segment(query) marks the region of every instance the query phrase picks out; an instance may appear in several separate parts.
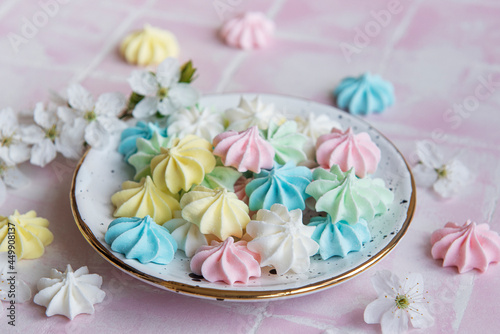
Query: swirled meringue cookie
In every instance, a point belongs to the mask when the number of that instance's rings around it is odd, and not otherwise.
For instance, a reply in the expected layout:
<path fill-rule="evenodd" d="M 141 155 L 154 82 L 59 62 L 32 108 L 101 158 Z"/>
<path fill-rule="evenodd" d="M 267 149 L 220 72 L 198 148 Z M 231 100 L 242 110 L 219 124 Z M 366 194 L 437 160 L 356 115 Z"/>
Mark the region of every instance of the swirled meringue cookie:
<path fill-rule="evenodd" d="M 200 232 L 198 226 L 182 218 L 180 210 L 174 214 L 175 218 L 164 223 L 163 226 L 170 232 L 172 236 L 176 241 L 179 249 L 185 252 L 187 257 L 192 257 L 196 251 L 199 247 L 208 245 L 208 242 L 206 236 Z"/>
<path fill-rule="evenodd" d="M 227 109 L 224 114 L 228 124 L 228 130 L 241 131 L 245 130 L 256 125 L 259 129 L 267 129 L 271 120 L 278 123 L 282 123 L 283 118 L 278 115 L 273 104 L 265 104 L 261 101 L 259 96 L 255 96 L 254 100 L 250 101 L 243 97 L 241 97 L 238 107 Z"/>
<path fill-rule="evenodd" d="M 143 218 L 118 218 L 111 222 L 105 235 L 105 241 L 110 245 L 112 250 L 119 253 L 124 254 L 127 259 L 136 259 L 142 263 L 168 264 L 172 261 L 177 250 L 177 243 L 166 228 L 156 223 L 149 215 Z"/>
<path fill-rule="evenodd" d="M 316 199 L 316 211 L 321 211 L 326 212 L 331 216 L 331 220 L 337 222 L 343 220 L 350 224 L 356 224 L 361 218 L 369 222 L 377 215 L 385 213 L 392 202 L 394 198 L 394 194 L 386 188 L 383 180 L 370 178 L 358 179 L 353 168 L 346 172 L 342 172 L 338 165 L 333 165 L 330 171 L 319 168 L 313 172 L 313 177 L 314 181 L 306 188 L 306 193 L 310 195 Z"/>
<path fill-rule="evenodd" d="M 334 93 L 338 107 L 347 110 L 353 114 L 359 114 L 366 115 L 372 113 L 381 113 L 388 107 L 394 104 L 394 90 L 393 86 L 390 82 L 383 80 L 380 76 L 371 74 L 368 72 L 357 78 L 349 77 L 343 80 L 335 90 Z"/>
<path fill-rule="evenodd" d="M 161 153 L 161 148 L 170 148 L 172 140 L 176 137 L 164 137 L 159 134 L 159 132 L 154 131 L 152 138 L 148 140 L 144 138 L 137 138 L 136 144 L 137 148 L 137 152 L 133 154 L 129 157 L 128 162 L 130 164 L 135 168 L 136 172 L 134 179 L 139 180 L 147 176 L 151 176 L 151 172 L 150 163 L 153 158 Z"/>
<path fill-rule="evenodd" d="M 177 193 L 182 189 L 187 192 L 194 184 L 200 184 L 203 180 L 206 174 L 210 173 L 214 168 L 216 164 L 216 160 L 212 153 L 212 145 L 206 140 L 194 135 L 188 135 L 181 139 L 173 139 L 170 149 L 161 148 L 161 153 L 151 160 L 151 167 L 153 180 L 158 187 L 162 189 L 167 189 L 173 193 Z"/>
<path fill-rule="evenodd" d="M 431 251 L 434 259 L 443 259 L 443 267 L 454 266 L 458 268 L 459 273 L 464 273 L 471 270 L 476 269 L 482 272 L 486 271 L 490 263 L 496 262 L 500 262 L 500 237 L 497 232 L 491 231 L 488 224 L 477 224 L 469 219 L 464 225 L 460 226 L 452 222 L 447 223 L 445 227 L 434 232 L 431 236 L 432 249 Z"/>
<path fill-rule="evenodd" d="M 182 109 L 168 117 L 168 136 L 175 136 L 182 138 L 190 134 L 195 135 L 210 141 L 218 134 L 224 131 L 224 122 L 221 113 L 212 112 L 209 108 L 200 108 L 196 106 L 193 107 Z"/>
<path fill-rule="evenodd" d="M 101 289 L 102 283 L 102 277 L 96 274 L 89 274 L 89 269 L 85 266 L 73 271 L 72 266 L 68 264 L 65 272 L 63 273 L 55 269 L 51 269 L 50 277 L 40 279 L 37 284 L 39 292 L 34 296 L 33 303 L 46 307 L 46 315 L 50 317 L 54 315 L 62 315 L 72 320 L 79 314 L 94 314 L 94 304 L 101 303 L 107 294 Z"/>
<path fill-rule="evenodd" d="M 227 284 L 233 285 L 235 282 L 248 283 L 250 277 L 261 277 L 260 260 L 260 256 L 247 248 L 247 242 L 242 240 L 237 242 L 231 237 L 222 242 L 212 241 L 211 246 L 201 246 L 191 260 L 190 263 L 191 270 L 197 275 L 201 275 L 210 282 L 224 281 Z"/>
<path fill-rule="evenodd" d="M 151 178 L 148 176 L 139 182 L 125 181 L 122 185 L 122 190 L 116 193 L 112 196 L 111 200 L 116 209 L 114 212 L 114 217 L 137 217 L 141 218 L 147 216 L 151 216 L 159 225 L 173 218 L 173 212 L 180 209 L 179 203 L 177 199 L 177 195 L 172 194 L 167 191 L 163 191 L 156 187 Z"/>
<path fill-rule="evenodd" d="M 234 185 L 236 181 L 241 175 L 241 173 L 231 167 L 220 166 L 216 166 L 209 174 L 205 175 L 204 179 L 200 185 L 209 188 L 214 189 L 220 187 L 226 188 L 230 191 L 234 191 Z"/>
<path fill-rule="evenodd" d="M 253 172 L 259 173 L 262 168 L 268 169 L 272 168 L 274 159 L 275 152 L 271 144 L 266 141 L 261 137 L 257 125 L 241 132 L 231 131 L 227 131 L 222 133 L 215 137 L 213 142 L 214 148 L 213 154 L 221 158 L 222 163 L 226 166 L 233 166 L 240 172 L 245 172 L 249 170 Z"/>
<path fill-rule="evenodd" d="M 125 38 L 120 46 L 120 50 L 125 59 L 128 63 L 135 64 L 142 66 L 151 65 L 156 65 L 160 63 L 165 59 L 169 57 L 178 57 L 179 53 L 179 46 L 175 35 L 168 31 L 153 27 L 147 23 L 143 29 L 132 33 Z"/>
<path fill-rule="evenodd" d="M 381 151 L 371 139 L 368 133 L 363 132 L 355 135 L 351 127 L 344 132 L 337 129 L 332 129 L 331 133 L 320 136 L 316 144 L 316 159 L 321 168 L 329 169 L 334 165 L 338 165 L 341 170 L 345 172 L 354 167 L 357 176 L 362 178 L 369 174 L 374 174 L 381 159 Z"/>
<path fill-rule="evenodd" d="M 308 159 L 304 149 L 304 144 L 309 140 L 306 136 L 300 133 L 297 133 L 297 123 L 293 121 L 287 121 L 281 125 L 277 125 L 274 121 L 270 123 L 268 129 L 262 131 L 263 137 L 271 144 L 275 151 L 275 161 L 282 165 L 292 160 L 296 165 Z"/>
<path fill-rule="evenodd" d="M 126 160 L 127 162 L 131 155 L 137 152 L 136 142 L 138 138 L 143 138 L 147 140 L 151 139 L 156 131 L 160 136 L 166 137 L 167 135 L 166 129 L 162 128 L 155 124 L 150 122 L 149 123 L 141 121 L 139 121 L 135 126 L 124 129 L 121 134 L 120 143 L 118 147 L 119 152 L 124 155 L 125 162 Z"/>
<path fill-rule="evenodd" d="M 32 210 L 24 214 L 20 214 L 16 209 L 13 214 L 7 217 L 0 216 L 0 252 L 7 252 L 9 249 L 9 235 L 13 235 L 9 231 L 10 228 L 14 228 L 14 236 L 15 248 L 14 250 L 18 260 L 25 259 L 35 259 L 41 257 L 44 253 L 45 247 L 52 243 L 54 236 L 48 228 L 49 222 L 46 218 L 37 217 L 36 212 Z"/>
<path fill-rule="evenodd" d="M 246 193 L 246 187 L 249 182 L 253 180 L 253 178 L 247 178 L 243 176 L 241 176 L 241 177 L 237 179 L 234 185 L 234 192 L 240 200 L 241 200 L 248 205 L 249 201 L 249 199 Z"/>
<path fill-rule="evenodd" d="M 269 170 L 262 170 L 260 174 L 254 175 L 254 179 L 246 185 L 246 193 L 249 198 L 249 210 L 270 209 L 272 205 L 276 203 L 283 204 L 288 210 L 301 209 L 305 209 L 305 199 L 309 197 L 305 192 L 306 187 L 312 182 L 312 172 L 307 167 L 299 166 L 297 167 L 293 161 L 290 161 L 283 166 L 275 163 L 273 169 Z"/>
<path fill-rule="evenodd" d="M 269 44 L 274 34 L 275 27 L 274 22 L 268 19 L 263 13 L 257 12 L 249 12 L 238 15 L 225 23 L 220 30 L 220 34 L 225 43 L 230 46 L 247 50 L 263 48 Z"/>
<path fill-rule="evenodd" d="M 247 226 L 246 231 L 253 239 L 248 244 L 248 249 L 261 255 L 261 266 L 273 266 L 276 270 L 278 275 L 282 275 L 291 270 L 297 273 L 302 273 L 308 270 L 310 265 L 310 257 L 318 252 L 319 246 L 311 237 L 316 227 L 307 226 L 302 223 L 302 211 L 298 209 L 289 212 L 285 206 L 280 204 L 274 204 L 270 210 L 261 209 L 257 213 L 255 220 L 250 221 Z"/>
<path fill-rule="evenodd" d="M 198 225 L 202 234 L 212 234 L 222 240 L 226 239 L 230 236 L 241 237 L 244 229 L 250 220 L 248 206 L 243 202 L 237 198 L 236 194 L 223 188 L 210 189 L 202 186 L 198 186 L 182 196 L 180 203 L 182 210 L 182 217 L 188 221 Z"/>
<path fill-rule="evenodd" d="M 308 225 L 317 227 L 316 228 L 311 238 L 319 244 L 319 253 L 324 261 L 325 260 L 334 256 L 344 257 L 350 252 L 356 252 L 362 250 L 363 244 L 369 241 L 371 237 L 366 221 L 362 219 L 355 224 L 349 224 L 344 221 L 339 221 L 334 223 L 329 215 L 325 217 L 313 217 Z"/>
<path fill-rule="evenodd" d="M 302 134 L 310 138 L 313 143 L 316 143 L 317 139 L 322 135 L 330 133 L 334 128 L 338 129 L 342 129 L 341 125 L 326 114 L 317 115 L 311 112 L 306 115 L 305 117 L 301 116 L 296 116 L 295 121 L 297 124 L 297 131 Z"/>

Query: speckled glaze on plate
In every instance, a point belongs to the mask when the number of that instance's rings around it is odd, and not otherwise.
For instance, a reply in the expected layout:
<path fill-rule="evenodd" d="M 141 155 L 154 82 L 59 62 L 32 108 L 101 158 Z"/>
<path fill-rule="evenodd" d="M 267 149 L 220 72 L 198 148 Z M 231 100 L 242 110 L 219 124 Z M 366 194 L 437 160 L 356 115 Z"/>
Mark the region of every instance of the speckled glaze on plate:
<path fill-rule="evenodd" d="M 110 222 L 114 219 L 112 215 L 114 208 L 110 199 L 115 192 L 121 189 L 121 183 L 132 178 L 134 174 L 133 168 L 124 162 L 123 157 L 116 150 L 119 140 L 118 135 L 102 150 L 91 149 L 86 152 L 75 171 L 70 196 L 74 218 L 84 237 L 106 260 L 125 272 L 141 280 L 158 287 L 180 293 L 202 298 L 235 301 L 253 301 L 274 298 L 289 298 L 319 291 L 343 282 L 368 269 L 391 251 L 402 238 L 409 226 L 412 218 L 416 202 L 415 186 L 411 172 L 402 155 L 389 140 L 363 120 L 330 106 L 306 100 L 278 95 L 258 94 L 265 103 L 274 103 L 275 107 L 291 118 L 309 113 L 326 114 L 340 123 L 343 128 L 352 127 L 355 132 L 367 132 L 382 151 L 382 158 L 374 177 L 382 178 L 396 196 L 387 213 L 376 218 L 369 224 L 373 239 L 366 243 L 360 252 L 349 253 L 346 258 L 334 257 L 324 261 L 317 255 L 313 257 L 309 271 L 304 274 L 286 274 L 280 277 L 270 268 L 262 268 L 262 277 L 249 280 L 248 284 L 235 284 L 231 286 L 220 282 L 212 283 L 192 274 L 189 267 L 189 260 L 181 250 L 177 252 L 174 261 L 167 265 L 142 264 L 135 260 L 126 259 L 123 255 L 112 251 L 104 240 L 104 235 Z M 199 105 L 221 110 L 238 105 L 241 95 L 251 99 L 257 94 L 221 94 L 203 96 Z"/>

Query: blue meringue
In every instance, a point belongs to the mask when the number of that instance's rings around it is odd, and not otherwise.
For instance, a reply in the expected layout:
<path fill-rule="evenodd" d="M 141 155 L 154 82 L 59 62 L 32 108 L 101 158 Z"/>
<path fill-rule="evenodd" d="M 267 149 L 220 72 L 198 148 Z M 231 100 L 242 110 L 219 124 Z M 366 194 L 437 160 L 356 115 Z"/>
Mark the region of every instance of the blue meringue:
<path fill-rule="evenodd" d="M 176 251 L 178 247 L 175 240 L 166 228 L 155 223 L 149 215 L 143 218 L 132 217 L 134 218 L 118 218 L 111 222 L 105 235 L 105 241 L 110 245 L 113 251 L 124 254 L 127 259 L 136 259 L 142 263 L 147 263 L 152 262 L 158 264 L 167 264 L 173 260 Z"/>
<path fill-rule="evenodd" d="M 351 77 L 343 79 L 339 86 L 335 90 L 333 94 L 336 98 L 337 107 L 347 110 L 351 113 L 365 115 L 372 113 L 381 113 L 388 107 L 394 104 L 394 90 L 393 86 L 390 82 L 383 80 L 380 76 L 371 74 L 368 72 L 357 78 Z"/>
<path fill-rule="evenodd" d="M 301 209 L 305 209 L 305 200 L 310 196 L 304 192 L 306 188 L 312 181 L 312 172 L 307 167 L 299 166 L 297 167 L 291 159 L 285 165 L 281 165 L 275 162 L 272 170 L 263 170 L 258 174 L 256 174 L 254 180 L 248 183 L 245 190 L 249 198 L 249 210 L 270 209 L 273 204 L 277 203 L 285 205 L 288 210 Z"/>
<path fill-rule="evenodd" d="M 158 125 L 150 122 L 148 123 L 141 121 L 139 121 L 134 127 L 130 127 L 122 131 L 118 151 L 125 156 L 124 158 L 127 162 L 130 156 L 137 152 L 136 141 L 139 138 L 143 138 L 147 140 L 151 139 L 156 130 L 162 137 L 167 137 L 167 130 L 158 126 Z"/>
<path fill-rule="evenodd" d="M 349 224 L 345 221 L 341 221 L 333 223 L 329 214 L 325 217 L 313 217 L 308 225 L 309 226 L 315 226 L 316 228 L 311 238 L 316 241 L 320 246 L 319 253 L 324 261 L 325 260 L 334 256 L 344 257 L 350 252 L 360 251 L 364 243 L 370 241 L 371 235 L 366 223 L 365 219 L 361 219 L 355 224 Z"/>

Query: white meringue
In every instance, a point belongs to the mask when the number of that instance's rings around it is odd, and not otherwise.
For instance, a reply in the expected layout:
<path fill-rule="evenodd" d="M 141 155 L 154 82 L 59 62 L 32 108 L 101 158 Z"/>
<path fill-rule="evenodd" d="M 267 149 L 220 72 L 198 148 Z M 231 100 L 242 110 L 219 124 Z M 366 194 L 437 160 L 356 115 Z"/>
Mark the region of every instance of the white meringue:
<path fill-rule="evenodd" d="M 106 295 L 104 291 L 100 289 L 102 282 L 102 277 L 96 274 L 89 274 L 88 268 L 84 266 L 73 272 L 72 266 L 68 264 L 65 272 L 63 273 L 55 269 L 51 270 L 50 278 L 41 278 L 38 282 L 37 286 L 39 291 L 34 298 L 34 303 L 47 307 L 46 314 L 48 317 L 55 315 L 63 315 L 72 320 L 76 316 L 83 313 L 94 314 L 94 304 L 102 302 Z"/>
<path fill-rule="evenodd" d="M 270 44 L 275 30 L 275 24 L 262 13 L 256 12 L 247 12 L 227 21 L 220 30 L 220 34 L 226 44 L 230 46 L 245 49 L 255 49 L 262 48 Z"/>
<path fill-rule="evenodd" d="M 203 108 L 203 109 L 196 107 L 186 108 L 178 111 L 178 112 L 171 115 L 168 120 L 168 136 L 175 136 L 182 138 L 187 135 L 192 134 L 203 138 L 210 141 L 218 134 L 224 131 L 224 127 L 222 115 L 216 112 L 212 112 L 209 108 Z"/>
<path fill-rule="evenodd" d="M 271 120 L 276 120 L 276 123 L 281 124 L 279 115 L 277 118 L 274 104 L 264 104 L 257 95 L 251 102 L 243 97 L 241 97 L 238 107 L 225 110 L 225 117 L 229 124 L 227 130 L 242 131 L 256 125 L 260 129 L 267 129 Z"/>
<path fill-rule="evenodd" d="M 298 126 L 297 131 L 307 136 L 315 143 L 320 136 L 327 134 L 331 132 L 332 128 L 342 129 L 341 125 L 326 114 L 322 114 L 318 116 L 313 113 L 308 113 L 307 117 L 297 116 L 295 120 Z"/>
<path fill-rule="evenodd" d="M 320 246 L 311 238 L 316 227 L 304 225 L 302 221 L 302 211 L 298 209 L 288 212 L 286 206 L 279 204 L 274 204 L 270 210 L 261 209 L 257 213 L 255 220 L 250 221 L 246 228 L 247 233 L 255 239 L 248 242 L 248 249 L 261 255 L 261 267 L 271 265 L 276 269 L 277 274 L 281 275 L 291 270 L 297 273 L 302 273 L 308 270 L 310 265 L 310 256 L 316 254 Z"/>

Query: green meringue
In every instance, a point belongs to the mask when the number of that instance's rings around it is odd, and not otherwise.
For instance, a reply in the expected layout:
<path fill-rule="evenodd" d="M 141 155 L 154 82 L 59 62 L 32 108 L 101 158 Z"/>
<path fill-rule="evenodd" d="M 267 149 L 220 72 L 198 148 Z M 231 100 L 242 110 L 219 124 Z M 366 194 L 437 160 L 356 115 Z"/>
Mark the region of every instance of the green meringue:
<path fill-rule="evenodd" d="M 232 167 L 217 166 L 208 174 L 206 174 L 204 179 L 200 185 L 208 188 L 213 189 L 220 187 L 224 188 L 234 193 L 234 185 L 236 181 L 242 174 Z"/>
<path fill-rule="evenodd" d="M 138 181 L 147 176 L 151 176 L 151 172 L 150 163 L 153 158 L 161 153 L 161 148 L 169 148 L 172 141 L 173 137 L 164 137 L 160 135 L 157 131 L 154 131 L 152 138 L 148 140 L 144 138 L 138 138 L 136 142 L 137 148 L 137 152 L 129 157 L 128 162 L 135 168 L 136 172 L 134 179 Z"/>
<path fill-rule="evenodd" d="M 350 224 L 356 224 L 361 218 L 369 222 L 375 217 L 387 211 L 388 207 L 394 198 L 394 194 L 386 188 L 383 180 L 378 178 L 375 179 L 369 178 L 358 179 L 355 175 L 354 167 L 346 172 L 342 172 L 338 165 L 333 165 L 330 171 L 318 167 L 313 173 L 313 177 L 314 181 L 306 188 L 306 193 L 310 195 L 316 199 L 315 211 L 320 211 L 327 212 L 331 217 L 332 222 L 337 222 L 343 220 Z"/>
<path fill-rule="evenodd" d="M 275 151 L 275 156 L 274 160 L 280 164 L 284 165 L 287 161 L 292 160 L 297 164 L 307 160 L 307 156 L 304 150 L 304 144 L 309 140 L 306 136 L 297 132 L 298 126 L 295 121 L 287 121 L 280 125 L 279 125 L 274 122 L 270 122 L 268 129 L 262 131 L 263 137 L 271 144 Z"/>

